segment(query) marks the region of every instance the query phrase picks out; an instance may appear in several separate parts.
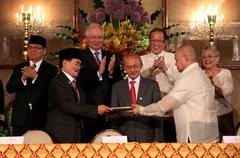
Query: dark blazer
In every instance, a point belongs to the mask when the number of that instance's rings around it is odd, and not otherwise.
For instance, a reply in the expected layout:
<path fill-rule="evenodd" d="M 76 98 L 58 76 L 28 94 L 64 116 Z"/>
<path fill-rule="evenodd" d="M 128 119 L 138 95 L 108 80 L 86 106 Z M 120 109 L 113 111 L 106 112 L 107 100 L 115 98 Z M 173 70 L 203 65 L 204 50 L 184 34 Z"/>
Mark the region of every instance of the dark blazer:
<path fill-rule="evenodd" d="M 99 70 L 99 66 L 97 64 L 92 53 L 89 48 L 85 50 L 84 50 L 81 55 L 81 69 L 77 79 L 78 83 L 83 87 L 86 97 L 87 102 L 93 104 L 101 104 L 110 105 L 111 89 L 111 83 L 113 83 L 116 78 L 115 75 L 113 78 L 109 76 L 108 69 L 108 65 L 110 61 L 112 55 L 111 53 L 104 50 L 102 50 L 102 58 L 106 57 L 106 62 L 105 71 L 103 75 L 102 76 L 102 81 L 100 81 L 97 72 Z"/>
<path fill-rule="evenodd" d="M 0 126 L 2 126 L 3 128 L 5 120 L 4 107 L 4 100 L 5 102 L 4 95 L 4 90 L 2 81 L 0 79 Z"/>
<path fill-rule="evenodd" d="M 154 121 L 149 117 L 139 116 L 135 116 L 132 114 L 127 112 L 121 111 L 112 116 L 111 118 L 111 122 L 114 128 L 116 128 L 120 130 L 125 133 L 128 137 L 129 142 L 130 141 L 145 142 L 152 142 L 154 139 Z M 158 85 L 156 81 L 149 79 L 140 77 L 140 81 L 138 93 L 137 98 L 137 104 L 144 106 L 154 103 L 160 100 L 161 99 L 159 86 Z M 116 83 L 113 85 L 111 101 L 111 105 L 114 106 L 131 106 L 131 99 L 130 92 L 128 84 L 128 79 L 126 79 Z"/>
<path fill-rule="evenodd" d="M 47 100 L 48 94 L 48 90 L 49 84 L 56 75 L 58 70 L 57 71 L 57 67 L 49 63 L 42 61 L 38 71 L 38 76 L 34 83 L 35 84 L 27 84 L 25 87 L 21 79 L 22 74 L 20 69 L 25 66 L 29 66 L 29 62 L 25 62 L 15 66 L 12 74 L 7 84 L 6 88 L 9 93 L 16 93 L 15 99 L 13 105 L 12 117 L 13 135 L 21 135 L 24 133 L 15 133 L 14 130 L 15 127 L 21 128 L 25 128 L 25 130 L 33 129 L 38 128 L 43 128 L 45 127 L 47 111 L 48 99 Z M 32 108 L 29 108 L 31 104 Z"/>
<path fill-rule="evenodd" d="M 102 104 L 106 105 L 110 105 L 111 90 L 112 84 L 120 78 L 116 76 L 120 74 L 118 68 L 119 64 L 115 64 L 115 68 L 113 77 L 109 77 L 108 69 L 108 65 L 110 61 L 112 55 L 113 54 L 102 49 L 102 58 L 106 57 L 106 62 L 105 71 L 103 75 L 102 74 L 102 79 L 100 82 L 97 72 L 99 69 L 99 64 L 98 66 L 93 55 L 89 48 L 87 48 L 82 52 L 81 57 L 81 69 L 77 79 L 77 82 L 80 84 L 84 91 L 86 98 L 87 103 L 89 104 L 98 105 Z M 96 134 L 97 134 L 102 130 L 109 128 L 109 124 L 108 123 L 103 115 L 97 117 L 97 119 L 84 119 L 84 126 L 86 135 L 86 142 L 91 142 L 91 141 Z"/>
<path fill-rule="evenodd" d="M 77 103 L 71 83 L 64 73 L 60 72 L 52 82 L 49 89 L 49 109 L 46 128 L 48 132 L 52 135 L 55 141 L 59 143 L 78 143 L 83 141 L 82 121 L 82 117 L 89 117 L 96 118 L 97 114 L 97 108 L 90 105 L 86 106 L 85 101 L 85 97 L 80 87 L 78 85 L 79 94 L 80 92 L 80 104 Z"/>

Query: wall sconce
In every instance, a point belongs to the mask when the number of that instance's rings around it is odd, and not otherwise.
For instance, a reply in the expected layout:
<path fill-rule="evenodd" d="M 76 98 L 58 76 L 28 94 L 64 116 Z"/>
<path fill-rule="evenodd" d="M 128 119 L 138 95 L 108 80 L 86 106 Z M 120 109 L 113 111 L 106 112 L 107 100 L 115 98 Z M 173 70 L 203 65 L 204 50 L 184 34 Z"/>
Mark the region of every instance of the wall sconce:
<path fill-rule="evenodd" d="M 23 28 L 24 30 L 24 47 L 23 56 L 24 60 L 27 60 L 27 48 L 29 40 L 29 33 L 34 34 L 38 34 L 42 32 L 44 28 L 45 24 L 45 16 L 40 6 L 37 6 L 35 10 L 34 11 L 31 5 L 28 10 L 24 10 L 24 6 L 22 5 L 19 12 L 16 13 L 16 27 L 18 28 L 19 26 Z"/>

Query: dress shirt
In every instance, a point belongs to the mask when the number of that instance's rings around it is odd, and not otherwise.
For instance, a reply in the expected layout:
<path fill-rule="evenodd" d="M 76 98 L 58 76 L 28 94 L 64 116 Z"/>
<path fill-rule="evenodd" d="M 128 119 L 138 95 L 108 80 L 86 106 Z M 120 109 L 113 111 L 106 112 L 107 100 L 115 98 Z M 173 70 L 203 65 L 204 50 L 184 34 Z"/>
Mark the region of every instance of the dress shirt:
<path fill-rule="evenodd" d="M 216 95 L 215 99 L 215 103 L 217 107 L 217 111 L 218 115 L 222 115 L 227 114 L 233 111 L 233 110 L 232 106 L 230 102 L 231 100 L 231 96 L 233 89 L 233 81 L 231 73 L 231 71 L 227 69 L 223 69 L 223 67 L 220 72 L 215 76 L 212 79 L 212 80 L 216 86 L 221 87 L 223 94 L 224 98 L 218 97 Z"/>
<path fill-rule="evenodd" d="M 102 53 L 101 49 L 96 51 L 92 50 L 94 49 L 89 48 L 94 58 L 95 58 L 95 52 L 99 52 L 98 56 L 100 63 L 102 59 Z M 97 71 L 97 74 L 100 81 L 104 80 L 103 79 L 101 75 L 100 76 L 99 71 Z"/>
<path fill-rule="evenodd" d="M 35 65 L 35 69 L 37 73 L 43 60 L 41 60 L 36 63 L 32 63 L 34 62 L 30 61 L 30 65 L 36 64 Z"/>
<path fill-rule="evenodd" d="M 137 101 L 139 87 L 140 81 L 140 74 L 135 80 L 134 78 L 135 84 L 134 84 L 136 95 L 136 99 Z M 129 91 L 131 89 L 131 85 L 130 82 L 133 81 L 132 79 L 128 78 Z"/>
<path fill-rule="evenodd" d="M 169 110 L 173 109 L 173 114 L 176 128 L 177 138 L 177 142 L 188 142 L 189 139 L 191 143 L 192 142 L 211 142 L 217 140 L 219 135 L 218 129 L 217 114 L 216 107 L 214 104 L 214 88 L 211 83 L 209 79 L 197 63 L 193 63 L 186 68 L 180 75 L 178 81 L 177 79 L 172 90 L 162 100 L 155 104 L 151 104 L 150 106 L 140 108 L 140 112 L 145 115 L 153 113 L 156 111 L 161 111 L 164 113 Z M 174 99 L 164 99 L 169 97 Z"/>
<path fill-rule="evenodd" d="M 163 51 L 159 54 L 155 54 L 152 52 L 146 55 L 141 56 L 142 61 L 143 65 L 141 72 L 142 76 L 145 77 L 151 78 L 157 81 L 162 92 L 167 93 L 172 89 L 174 81 L 178 78 L 179 74 L 175 64 L 175 55 L 172 53 L 164 51 Z M 165 61 L 165 63 L 167 70 L 165 73 L 159 70 L 159 69 L 155 71 L 158 71 L 156 75 L 151 74 L 149 70 L 152 66 L 156 58 L 160 57 L 163 56 Z"/>
<path fill-rule="evenodd" d="M 68 83 L 72 85 L 72 81 L 76 78 L 74 78 L 70 75 L 64 71 L 62 69 L 62 71 L 66 76 L 69 80 L 70 82 Z"/>

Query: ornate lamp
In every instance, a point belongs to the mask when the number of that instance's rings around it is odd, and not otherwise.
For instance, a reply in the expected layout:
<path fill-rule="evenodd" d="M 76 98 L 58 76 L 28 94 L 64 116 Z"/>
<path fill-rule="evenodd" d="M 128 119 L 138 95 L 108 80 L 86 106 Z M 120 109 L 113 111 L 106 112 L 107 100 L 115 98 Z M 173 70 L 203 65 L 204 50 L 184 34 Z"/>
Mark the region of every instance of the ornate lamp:
<path fill-rule="evenodd" d="M 216 20 L 217 16 L 215 15 L 210 15 L 206 16 L 208 17 L 208 22 L 210 31 L 209 32 L 209 42 L 210 46 L 213 46 L 214 44 L 214 29 L 216 22 Z"/>
<path fill-rule="evenodd" d="M 29 32 L 31 31 L 32 34 L 39 34 L 43 29 L 45 22 L 45 18 L 44 14 L 42 14 L 41 8 L 38 6 L 33 12 L 32 7 L 31 5 L 27 11 L 24 10 L 24 6 L 22 4 L 21 9 L 21 13 L 16 13 L 16 26 L 22 25 L 24 30 L 24 44 L 23 59 L 26 60 L 27 60 L 27 50 L 29 39 Z M 20 15 L 22 16 L 19 16 Z"/>
<path fill-rule="evenodd" d="M 30 25 L 30 22 L 31 14 L 27 12 L 23 12 L 22 15 L 24 30 L 24 44 L 23 59 L 26 60 L 27 60 L 27 49 L 29 40 L 28 37 L 29 37 L 28 34 L 29 29 Z"/>

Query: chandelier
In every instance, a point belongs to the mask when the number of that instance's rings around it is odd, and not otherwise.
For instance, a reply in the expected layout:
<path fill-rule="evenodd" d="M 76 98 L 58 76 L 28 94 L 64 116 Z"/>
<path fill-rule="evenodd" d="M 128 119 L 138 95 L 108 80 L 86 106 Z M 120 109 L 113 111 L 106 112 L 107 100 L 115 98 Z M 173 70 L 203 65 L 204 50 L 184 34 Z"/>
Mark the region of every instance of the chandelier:
<path fill-rule="evenodd" d="M 217 37 L 223 35 L 224 31 L 224 18 L 223 14 L 221 14 L 217 6 L 214 7 L 210 5 L 206 8 L 203 6 L 201 6 L 199 10 L 193 15 L 192 21 L 190 24 L 191 34 L 196 37 L 200 39 L 204 39 L 208 36 L 205 35 L 209 35 L 209 44 L 212 45 L 213 45 L 214 39 L 214 37 Z"/>

